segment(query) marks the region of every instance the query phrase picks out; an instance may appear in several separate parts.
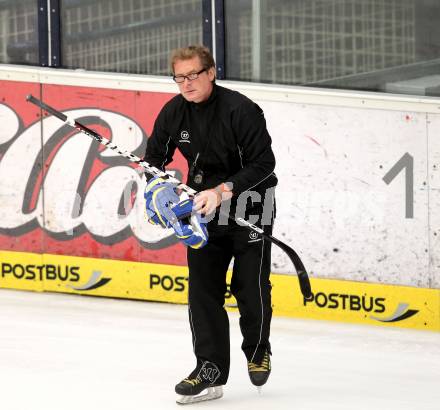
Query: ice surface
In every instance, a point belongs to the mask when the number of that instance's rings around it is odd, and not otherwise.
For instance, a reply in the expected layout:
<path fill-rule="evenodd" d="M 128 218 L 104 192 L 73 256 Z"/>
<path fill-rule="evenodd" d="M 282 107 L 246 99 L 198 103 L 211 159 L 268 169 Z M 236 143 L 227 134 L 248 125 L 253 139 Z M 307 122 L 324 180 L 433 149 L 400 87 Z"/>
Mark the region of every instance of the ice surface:
<path fill-rule="evenodd" d="M 194 368 L 186 306 L 55 294 L 41 294 L 0 289 L 0 409 L 5 410 L 99 410 L 182 409 L 175 402 L 174 385 Z M 237 314 L 231 312 L 231 352 L 232 360 L 230 378 L 224 389 L 224 397 L 219 400 L 191 405 L 184 408 L 242 409 L 353 410 L 363 409 L 388 410 L 440 410 L 440 333 L 352 325 L 274 317 L 272 326 L 273 372 L 261 395 L 248 379 L 245 359 L 240 349 L 241 339 Z"/>

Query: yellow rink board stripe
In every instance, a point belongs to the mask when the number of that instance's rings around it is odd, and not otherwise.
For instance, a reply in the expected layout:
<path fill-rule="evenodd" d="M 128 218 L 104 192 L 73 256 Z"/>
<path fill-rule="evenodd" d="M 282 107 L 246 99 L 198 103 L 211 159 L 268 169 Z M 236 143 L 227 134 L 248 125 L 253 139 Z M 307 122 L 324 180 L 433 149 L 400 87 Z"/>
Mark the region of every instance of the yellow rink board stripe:
<path fill-rule="evenodd" d="M 0 251 L 1 272 L 0 277 L 0 288 L 6 288 L 24 290 L 59 292 L 98 296 L 178 303 L 187 303 L 188 275 L 188 267 L 58 255 Z M 314 297 L 312 301 L 305 301 L 300 292 L 296 275 L 271 274 L 273 311 L 275 315 L 312 319 L 331 320 L 344 322 L 440 331 L 440 290 L 359 282 L 311 278 Z M 225 304 L 231 309 L 236 309 L 236 302 L 228 288 Z"/>

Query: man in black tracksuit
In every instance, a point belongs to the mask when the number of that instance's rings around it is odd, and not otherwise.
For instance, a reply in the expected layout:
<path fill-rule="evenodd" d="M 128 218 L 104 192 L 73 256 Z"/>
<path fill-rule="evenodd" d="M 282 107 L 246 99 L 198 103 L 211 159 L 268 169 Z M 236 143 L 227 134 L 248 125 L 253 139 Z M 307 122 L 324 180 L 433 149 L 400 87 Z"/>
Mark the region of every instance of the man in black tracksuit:
<path fill-rule="evenodd" d="M 199 192 L 194 199 L 194 210 L 204 215 L 216 215 L 208 222 L 209 241 L 201 250 L 188 247 L 189 285 L 189 317 L 197 366 L 189 377 L 176 386 L 176 392 L 185 395 L 197 394 L 209 384 L 216 386 L 226 384 L 230 365 L 229 328 L 228 316 L 224 308 L 226 288 L 226 274 L 230 261 L 234 258 L 231 291 L 237 301 L 240 314 L 240 326 L 243 336 L 242 348 L 248 361 L 250 378 L 255 385 L 265 384 L 270 372 L 270 350 L 269 336 L 272 311 L 269 279 L 271 263 L 271 244 L 259 235 L 235 222 L 222 220 L 218 213 L 219 207 L 230 203 L 230 215 L 253 221 L 267 232 L 271 234 L 275 208 L 274 187 L 278 182 L 274 173 L 275 161 L 263 113 L 260 107 L 242 94 L 216 85 L 214 59 L 205 47 L 191 46 L 176 51 L 172 58 L 174 78 L 180 89 L 180 94 L 171 99 L 163 108 L 157 118 L 146 150 L 145 161 L 163 170 L 171 162 L 176 148 L 182 153 L 188 163 L 189 172 L 187 184 Z M 200 370 L 202 366 L 214 368 L 215 377 L 203 378 Z"/>

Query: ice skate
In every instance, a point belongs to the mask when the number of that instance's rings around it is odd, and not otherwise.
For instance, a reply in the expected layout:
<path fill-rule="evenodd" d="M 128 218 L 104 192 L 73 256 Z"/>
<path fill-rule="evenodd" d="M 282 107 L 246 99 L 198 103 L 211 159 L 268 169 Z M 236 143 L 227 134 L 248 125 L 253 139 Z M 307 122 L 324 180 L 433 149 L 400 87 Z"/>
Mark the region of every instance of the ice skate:
<path fill-rule="evenodd" d="M 271 365 L 270 356 L 268 352 L 266 351 L 260 363 L 248 362 L 248 371 L 250 379 L 253 385 L 257 386 L 258 391 L 261 395 L 261 388 L 267 381 L 271 371 Z"/>
<path fill-rule="evenodd" d="M 176 402 L 179 404 L 190 404 L 198 402 L 217 399 L 222 397 L 223 395 L 222 385 L 216 383 L 216 381 L 220 375 L 220 372 L 217 366 L 211 362 L 205 361 L 199 369 L 196 368 L 188 378 L 186 378 L 176 385 L 175 390 L 178 395 Z"/>

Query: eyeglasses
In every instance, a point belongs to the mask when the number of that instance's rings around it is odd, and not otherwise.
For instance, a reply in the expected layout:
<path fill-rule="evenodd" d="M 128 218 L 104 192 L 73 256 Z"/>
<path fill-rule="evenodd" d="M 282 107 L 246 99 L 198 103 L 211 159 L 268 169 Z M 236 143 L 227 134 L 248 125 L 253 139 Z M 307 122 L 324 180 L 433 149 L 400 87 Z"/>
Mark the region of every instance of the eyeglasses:
<path fill-rule="evenodd" d="M 173 80 L 177 83 L 179 84 L 184 83 L 185 79 L 187 79 L 190 81 L 196 80 L 202 72 L 206 71 L 206 68 L 204 68 L 199 71 L 200 72 L 191 73 L 187 75 L 183 75 L 173 76 Z"/>

